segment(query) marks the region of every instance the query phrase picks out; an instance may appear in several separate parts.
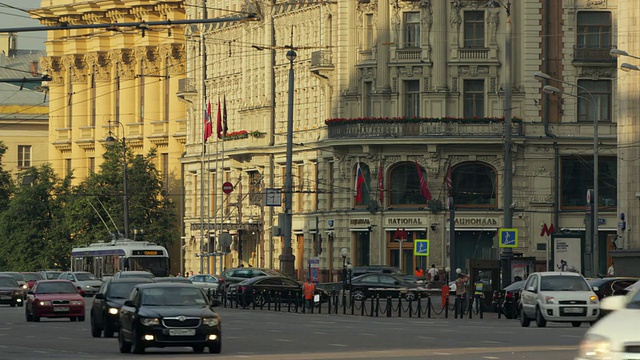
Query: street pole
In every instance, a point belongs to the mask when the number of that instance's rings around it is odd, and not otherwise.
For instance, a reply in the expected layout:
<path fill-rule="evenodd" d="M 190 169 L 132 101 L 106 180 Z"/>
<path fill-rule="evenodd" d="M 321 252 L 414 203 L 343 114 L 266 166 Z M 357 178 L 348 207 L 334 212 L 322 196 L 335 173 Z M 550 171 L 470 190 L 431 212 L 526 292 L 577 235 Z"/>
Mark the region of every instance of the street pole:
<path fill-rule="evenodd" d="M 280 262 L 280 268 L 286 275 L 294 276 L 294 265 L 295 257 L 292 252 L 291 244 L 292 228 L 292 158 L 293 136 L 293 114 L 294 92 L 294 61 L 297 55 L 293 48 L 287 52 L 286 57 L 290 62 L 289 77 L 288 100 L 287 135 L 286 152 L 285 183 L 284 189 L 285 193 L 285 206 L 284 242 L 282 252 L 279 258 Z"/>
<path fill-rule="evenodd" d="M 127 171 L 126 140 L 123 132 L 122 142 L 123 152 L 123 189 L 124 187 L 123 194 L 123 205 L 124 227 L 124 238 L 129 240 L 129 217 L 128 212 L 129 208 L 128 203 L 128 189 L 127 182 L 128 180 Z"/>

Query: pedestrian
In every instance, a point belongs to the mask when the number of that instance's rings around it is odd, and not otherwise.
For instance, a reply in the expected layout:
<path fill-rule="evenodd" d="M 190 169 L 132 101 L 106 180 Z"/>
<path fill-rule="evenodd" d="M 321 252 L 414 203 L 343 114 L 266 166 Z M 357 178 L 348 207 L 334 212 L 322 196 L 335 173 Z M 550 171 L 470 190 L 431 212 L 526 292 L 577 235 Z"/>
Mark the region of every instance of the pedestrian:
<path fill-rule="evenodd" d="M 455 281 L 456 289 L 456 312 L 460 314 L 461 317 L 464 313 L 464 303 L 466 302 L 467 296 L 466 291 L 467 293 L 467 288 L 466 284 L 469 278 L 469 276 L 461 272 L 461 269 L 456 269 L 457 277 Z"/>
<path fill-rule="evenodd" d="M 415 276 L 420 279 L 424 278 L 424 270 L 419 267 L 416 267 L 415 270 Z"/>
<path fill-rule="evenodd" d="M 310 311 L 314 307 L 314 303 L 315 289 L 316 288 L 315 284 L 311 281 L 309 277 L 308 276 L 304 278 L 306 280 L 303 286 L 304 300 L 305 298 L 306 305 Z"/>
<path fill-rule="evenodd" d="M 474 284 L 474 295 L 475 309 L 476 313 L 479 313 L 480 309 L 480 307 L 484 298 L 484 282 L 480 279 L 481 273 L 478 273 L 478 276 L 476 281 Z"/>
<path fill-rule="evenodd" d="M 610 276 L 614 276 L 615 274 L 614 265 L 613 261 L 607 271 L 607 275 Z"/>
<path fill-rule="evenodd" d="M 434 263 L 431 267 L 428 271 L 428 276 L 429 276 L 431 281 L 439 281 L 439 272 Z"/>
<path fill-rule="evenodd" d="M 181 272 L 178 272 L 176 276 L 177 277 L 182 277 Z"/>

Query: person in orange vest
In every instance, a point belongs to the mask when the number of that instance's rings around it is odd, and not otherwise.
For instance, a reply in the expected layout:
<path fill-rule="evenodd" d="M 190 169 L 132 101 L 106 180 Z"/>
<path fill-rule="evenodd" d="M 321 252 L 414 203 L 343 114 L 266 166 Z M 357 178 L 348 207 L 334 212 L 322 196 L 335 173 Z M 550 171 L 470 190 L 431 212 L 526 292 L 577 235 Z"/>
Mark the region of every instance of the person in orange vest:
<path fill-rule="evenodd" d="M 306 281 L 303 286 L 304 298 L 308 308 L 312 309 L 314 305 L 315 285 L 309 278 L 310 277 L 306 277 Z"/>
<path fill-rule="evenodd" d="M 415 270 L 415 276 L 419 278 L 419 279 L 423 279 L 424 277 L 424 270 L 419 267 L 416 267 Z"/>

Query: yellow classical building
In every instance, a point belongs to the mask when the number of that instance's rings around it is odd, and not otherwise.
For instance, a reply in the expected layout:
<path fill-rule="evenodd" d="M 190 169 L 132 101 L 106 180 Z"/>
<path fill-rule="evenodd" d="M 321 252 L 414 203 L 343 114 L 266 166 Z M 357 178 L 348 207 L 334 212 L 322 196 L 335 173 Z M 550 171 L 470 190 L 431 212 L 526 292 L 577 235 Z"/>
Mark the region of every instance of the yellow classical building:
<path fill-rule="evenodd" d="M 86 177 L 101 163 L 105 139 L 110 133 L 126 142 L 136 153 L 146 153 L 152 148 L 157 148 L 157 167 L 162 173 L 169 192 L 179 202 L 181 191 L 180 181 L 181 173 L 180 157 L 183 152 L 186 132 L 185 107 L 175 95 L 183 81 L 186 61 L 183 30 L 179 27 L 156 27 L 152 29 L 114 26 L 109 28 L 96 28 L 48 31 L 46 55 L 42 60 L 43 72 L 51 77 L 49 84 L 49 160 L 57 173 L 63 175 L 72 171 L 77 181 Z M 40 8 L 32 12 L 33 17 L 48 26 L 163 21 L 184 19 L 184 2 L 179 0 L 117 1 L 112 0 L 83 2 L 68 0 L 43 0 Z M 179 265 L 180 234 L 175 234 L 175 248 L 171 250 L 174 273 Z"/>

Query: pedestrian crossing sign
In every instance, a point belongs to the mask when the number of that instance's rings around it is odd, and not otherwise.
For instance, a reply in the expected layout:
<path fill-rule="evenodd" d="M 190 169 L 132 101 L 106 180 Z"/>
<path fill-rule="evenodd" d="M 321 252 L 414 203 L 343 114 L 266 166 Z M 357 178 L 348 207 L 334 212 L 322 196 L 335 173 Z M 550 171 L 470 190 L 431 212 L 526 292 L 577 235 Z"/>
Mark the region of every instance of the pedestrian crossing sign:
<path fill-rule="evenodd" d="M 499 228 L 499 248 L 514 248 L 518 247 L 518 229 L 514 228 Z"/>
<path fill-rule="evenodd" d="M 430 240 L 426 239 L 415 239 L 414 242 L 414 256 L 429 256 L 430 250 Z"/>

